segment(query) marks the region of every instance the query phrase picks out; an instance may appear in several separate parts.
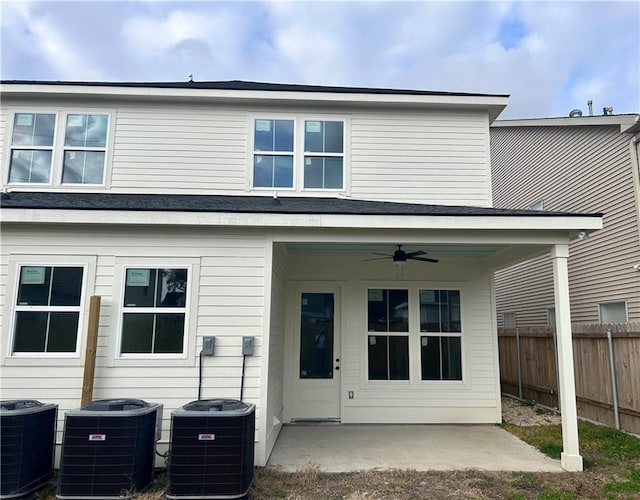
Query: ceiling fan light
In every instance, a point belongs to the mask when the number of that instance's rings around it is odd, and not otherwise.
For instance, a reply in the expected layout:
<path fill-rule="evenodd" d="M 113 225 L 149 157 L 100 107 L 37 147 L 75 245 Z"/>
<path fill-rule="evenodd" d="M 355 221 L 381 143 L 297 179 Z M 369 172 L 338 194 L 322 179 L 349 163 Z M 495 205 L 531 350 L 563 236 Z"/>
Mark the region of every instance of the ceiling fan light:
<path fill-rule="evenodd" d="M 406 262 L 407 261 L 400 260 L 396 260 L 395 263 L 398 266 L 403 266 Z"/>

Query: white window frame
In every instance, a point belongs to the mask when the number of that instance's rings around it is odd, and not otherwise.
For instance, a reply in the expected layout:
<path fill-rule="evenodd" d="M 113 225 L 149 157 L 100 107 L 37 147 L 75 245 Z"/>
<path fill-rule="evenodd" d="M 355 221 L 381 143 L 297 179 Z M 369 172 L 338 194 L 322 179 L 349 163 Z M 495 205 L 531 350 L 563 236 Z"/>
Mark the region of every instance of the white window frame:
<path fill-rule="evenodd" d="M 366 361 L 363 372 L 365 379 L 368 384 L 398 384 L 403 385 L 410 384 L 413 379 L 413 355 L 411 317 L 411 287 L 407 286 L 367 286 L 365 289 L 365 305 L 364 309 L 365 321 L 365 355 Z M 407 380 L 397 379 L 369 379 L 369 336 L 403 337 L 407 337 L 408 351 L 408 370 L 409 376 Z M 368 317 L 369 291 L 378 289 L 383 290 L 407 290 L 407 299 L 408 329 L 406 332 L 392 331 L 370 331 L 368 327 Z M 387 343 L 387 349 L 389 348 Z"/>
<path fill-rule="evenodd" d="M 198 279 L 194 277 L 199 270 L 197 266 L 193 264 L 193 260 L 158 260 L 152 259 L 130 259 L 120 265 L 120 272 L 119 293 L 113 297 L 118 297 L 118 305 L 114 308 L 118 316 L 116 323 L 116 348 L 114 360 L 156 360 L 160 359 L 173 360 L 186 360 L 190 353 L 190 345 L 189 340 L 191 328 L 191 318 L 195 317 L 192 308 L 192 299 L 194 291 L 194 287 L 198 288 Z M 158 312 L 167 313 L 185 313 L 183 337 L 182 353 L 121 353 L 122 345 L 123 321 L 124 315 L 127 311 L 131 312 L 132 308 L 124 307 L 124 300 L 126 288 L 126 279 L 127 269 L 164 269 L 187 269 L 187 289 L 184 308 L 168 308 L 146 307 L 135 308 L 137 313 L 154 313 Z"/>
<path fill-rule="evenodd" d="M 45 188 L 63 188 L 71 190 L 106 188 L 110 188 L 111 168 L 113 153 L 113 141 L 115 125 L 115 113 L 113 109 L 95 108 L 58 108 L 44 107 L 40 108 L 26 107 L 12 107 L 8 117 L 8 125 L 5 140 L 7 153 L 4 160 L 4 172 L 3 181 L 6 186 L 14 187 Z M 9 182 L 12 151 L 15 150 L 52 150 L 52 156 L 49 179 L 48 183 L 24 183 Z M 64 156 L 66 150 L 87 152 L 94 151 L 104 151 L 105 155 L 102 183 L 96 184 L 62 183 Z M 108 120 L 105 148 L 98 148 L 74 146 L 65 146 L 65 138 L 67 118 L 70 115 L 106 115 Z M 16 114 L 55 114 L 55 126 L 52 146 L 18 146 L 14 148 L 12 141 Z"/>
<path fill-rule="evenodd" d="M 418 309 L 417 313 L 418 325 L 418 340 L 420 347 L 418 355 L 418 360 L 420 365 L 419 376 L 420 381 L 424 383 L 460 383 L 464 381 L 465 375 L 463 337 L 464 326 L 462 313 L 463 307 L 462 301 L 463 295 L 461 288 L 439 287 L 435 286 L 433 287 L 418 287 L 417 292 L 418 296 L 417 299 Z M 420 327 L 420 291 L 458 291 L 460 299 L 460 332 L 423 332 Z M 435 338 L 452 337 L 460 338 L 460 347 L 461 379 L 442 379 L 437 380 L 433 379 L 422 379 L 422 337 L 431 337 Z"/>
<path fill-rule="evenodd" d="M 503 312 L 503 328 L 507 328 L 511 329 L 517 327 L 517 316 L 516 312 L 510 311 L 506 311 L 508 312 Z M 507 315 L 512 315 L 513 317 L 513 326 L 507 326 Z"/>
<path fill-rule="evenodd" d="M 623 304 L 625 312 L 625 322 L 612 323 L 617 324 L 626 323 L 629 321 L 628 310 L 628 304 L 626 300 L 619 300 L 617 301 L 610 301 L 598 303 L 598 315 L 600 324 L 613 324 L 611 323 L 604 323 L 603 320 L 602 307 L 604 306 L 618 304 Z"/>
<path fill-rule="evenodd" d="M 89 298 L 92 294 L 95 282 L 96 256 L 84 256 L 24 255 L 16 254 L 9 257 L 9 276 L 13 277 L 12 293 L 7 294 L 8 301 L 5 308 L 6 315 L 9 319 L 3 327 L 7 339 L 6 354 L 6 360 L 8 364 L 38 364 L 45 360 L 48 365 L 57 360 L 67 363 L 69 359 L 74 359 L 81 363 L 80 354 L 86 341 L 86 332 L 88 316 Z M 18 306 L 17 303 L 21 272 L 22 267 L 83 267 L 83 273 L 80 306 L 47 306 L 47 310 L 51 311 L 56 310 L 78 310 L 78 331 L 76 337 L 76 349 L 72 352 L 12 352 L 15 338 L 15 324 L 17 311 L 26 310 L 44 310 L 42 306 Z"/>
<path fill-rule="evenodd" d="M 347 139 L 350 133 L 350 122 L 347 116 L 341 115 L 291 114 L 265 113 L 249 115 L 248 130 L 249 155 L 246 191 L 267 192 L 296 192 L 321 196 L 330 193 L 349 193 L 347 183 L 349 167 L 349 151 Z M 292 187 L 254 187 L 254 157 L 261 154 L 266 156 L 277 155 L 291 156 L 289 152 L 256 151 L 254 142 L 255 138 L 255 126 L 256 120 L 294 120 L 293 181 Z M 305 156 L 318 157 L 339 157 L 343 158 L 342 181 L 342 188 L 304 188 L 304 162 Z M 319 121 L 324 122 L 331 121 L 343 123 L 343 153 L 304 152 L 305 123 L 309 121 Z"/>
<path fill-rule="evenodd" d="M 438 283 L 424 282 L 412 282 L 366 281 L 361 283 L 361 295 L 363 302 L 362 320 L 364 336 L 362 341 L 361 361 L 363 368 L 360 375 L 360 382 L 363 386 L 380 387 L 396 386 L 416 390 L 427 388 L 435 390 L 446 390 L 452 386 L 459 388 L 469 388 L 469 382 L 466 351 L 465 320 L 464 302 L 465 298 L 464 283 L 460 282 L 442 282 Z M 454 290 L 460 293 L 461 352 L 462 380 L 421 380 L 421 353 L 420 338 L 425 332 L 420 332 L 419 295 L 419 290 Z M 368 353 L 368 338 L 370 334 L 393 335 L 409 335 L 409 380 L 369 380 L 368 375 L 369 358 Z M 408 289 L 408 308 L 409 332 L 368 332 L 368 294 L 369 289 Z M 446 332 L 438 336 L 447 335 L 454 332 Z"/>
<path fill-rule="evenodd" d="M 554 306 L 552 307 L 548 307 L 547 310 L 547 325 L 550 326 L 555 327 L 556 325 L 556 319 L 555 308 Z"/>

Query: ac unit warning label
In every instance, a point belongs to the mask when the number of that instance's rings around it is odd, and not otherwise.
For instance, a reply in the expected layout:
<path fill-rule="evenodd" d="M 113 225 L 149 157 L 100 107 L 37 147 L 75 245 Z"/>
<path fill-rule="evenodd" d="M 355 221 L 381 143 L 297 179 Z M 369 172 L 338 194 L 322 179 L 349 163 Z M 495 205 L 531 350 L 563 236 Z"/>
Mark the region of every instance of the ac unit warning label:
<path fill-rule="evenodd" d="M 198 436 L 198 440 L 201 441 L 211 441 L 215 440 L 215 434 L 199 434 Z"/>
<path fill-rule="evenodd" d="M 106 441 L 106 434 L 89 434 L 89 441 Z"/>

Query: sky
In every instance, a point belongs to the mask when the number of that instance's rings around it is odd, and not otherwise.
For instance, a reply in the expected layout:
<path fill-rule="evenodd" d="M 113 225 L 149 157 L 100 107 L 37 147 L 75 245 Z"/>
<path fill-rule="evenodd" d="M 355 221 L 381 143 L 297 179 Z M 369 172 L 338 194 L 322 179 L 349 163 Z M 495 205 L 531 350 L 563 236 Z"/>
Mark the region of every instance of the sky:
<path fill-rule="evenodd" d="M 510 94 L 509 104 L 500 119 L 566 116 L 576 107 L 587 116 L 587 101 L 592 99 L 594 114 L 602 114 L 602 108 L 612 106 L 614 113 L 640 113 L 640 0 L 624 1 L 407 1 L 193 1 L 11 1 L 1 0 L 1 26 L 0 77 L 4 80 L 128 81 L 186 81 L 191 73 L 196 81 L 244 80 L 266 82 Z"/>

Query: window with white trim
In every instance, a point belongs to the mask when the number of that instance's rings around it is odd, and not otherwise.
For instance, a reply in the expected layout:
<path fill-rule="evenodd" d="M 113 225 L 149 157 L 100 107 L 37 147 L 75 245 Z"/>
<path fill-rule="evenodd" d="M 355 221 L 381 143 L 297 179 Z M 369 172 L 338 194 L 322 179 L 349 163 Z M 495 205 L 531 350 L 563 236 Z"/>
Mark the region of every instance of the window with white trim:
<path fill-rule="evenodd" d="M 105 185 L 110 115 L 105 113 L 53 112 L 16 112 L 13 116 L 7 183 L 13 184 L 78 185 Z"/>
<path fill-rule="evenodd" d="M 627 309 L 626 302 L 599 303 L 600 321 L 601 324 L 611 324 L 624 323 L 628 322 Z"/>
<path fill-rule="evenodd" d="M 345 122 L 341 120 L 320 120 L 296 118 L 280 119 L 261 117 L 253 120 L 253 141 L 252 188 L 340 190 L 344 189 Z"/>
<path fill-rule="evenodd" d="M 120 354 L 184 354 L 188 296 L 187 292 L 189 270 L 185 268 L 169 268 L 127 267 L 125 271 L 125 280 L 122 312 Z"/>
<path fill-rule="evenodd" d="M 408 289 L 368 289 L 368 380 L 409 380 L 409 340 Z"/>
<path fill-rule="evenodd" d="M 460 290 L 419 290 L 420 320 L 421 374 L 421 380 L 462 380 L 461 331 Z"/>
<path fill-rule="evenodd" d="M 77 352 L 80 314 L 81 309 L 85 268 L 81 266 L 71 266 L 61 265 L 49 266 L 21 265 L 19 269 L 18 293 L 14 310 L 12 353 L 73 353 Z"/>

